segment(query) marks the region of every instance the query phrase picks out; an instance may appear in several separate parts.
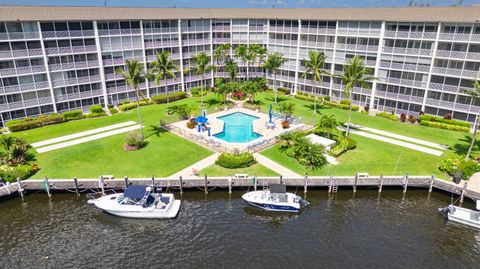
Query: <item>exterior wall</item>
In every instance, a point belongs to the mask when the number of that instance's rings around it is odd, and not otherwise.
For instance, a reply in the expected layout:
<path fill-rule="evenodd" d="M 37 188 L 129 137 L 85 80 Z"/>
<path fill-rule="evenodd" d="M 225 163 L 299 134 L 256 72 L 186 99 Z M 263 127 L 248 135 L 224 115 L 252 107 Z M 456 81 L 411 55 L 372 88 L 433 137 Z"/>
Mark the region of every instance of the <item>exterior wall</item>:
<path fill-rule="evenodd" d="M 88 21 L 49 22 L 45 21 L 0 22 L 0 112 L 2 124 L 11 119 L 76 109 L 88 110 L 91 104 L 115 104 L 134 98 L 134 93 L 115 72 L 128 59 L 137 58 L 147 69 L 158 51 L 168 50 L 182 71 L 190 66 L 192 57 L 203 51 L 213 59 L 213 51 L 219 44 L 230 43 L 234 48 L 241 44 L 260 44 L 267 47 L 269 51 L 278 51 L 288 59 L 277 74 L 277 85 L 299 91 L 331 96 L 332 100 L 338 101 L 344 98 L 341 80 L 324 77 L 322 83 L 313 85 L 308 75 L 303 77 L 304 67 L 301 60 L 306 58 L 309 50 L 324 52 L 327 57 L 325 68 L 334 73 L 341 73 L 343 64 L 356 55 L 363 56 L 367 67 L 372 68 L 379 80 L 372 83 L 372 89 L 354 88 L 354 103 L 364 106 L 368 104 L 371 108 L 398 113 L 417 114 L 421 111 L 430 114 L 443 116 L 449 113 L 455 118 L 472 121 L 480 110 L 480 101 L 465 95 L 464 90 L 472 87 L 472 80 L 479 77 L 480 63 L 480 23 L 445 23 L 378 21 L 337 21 L 266 19 L 183 19 L 174 20 Z M 212 85 L 214 77 L 228 77 L 220 64 L 217 71 L 206 74 L 203 78 L 193 73 L 176 72 L 176 79 L 168 79 L 162 86 L 150 81 L 140 85 L 146 97 L 170 92 L 185 90 L 202 85 Z M 240 78 L 251 77 L 264 76 L 265 72 L 255 62 L 247 71 L 247 66 L 239 62 Z M 269 83 L 273 83 L 272 76 L 268 74 Z"/>

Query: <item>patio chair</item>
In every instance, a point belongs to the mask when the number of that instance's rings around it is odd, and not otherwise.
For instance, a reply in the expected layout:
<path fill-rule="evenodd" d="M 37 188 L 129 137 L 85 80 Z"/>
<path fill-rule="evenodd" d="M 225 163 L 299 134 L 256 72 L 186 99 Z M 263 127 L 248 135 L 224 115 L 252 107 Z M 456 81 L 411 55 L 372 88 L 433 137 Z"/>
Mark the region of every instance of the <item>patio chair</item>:
<path fill-rule="evenodd" d="M 302 121 L 302 118 L 300 117 L 298 117 L 297 122 L 299 125 Z"/>

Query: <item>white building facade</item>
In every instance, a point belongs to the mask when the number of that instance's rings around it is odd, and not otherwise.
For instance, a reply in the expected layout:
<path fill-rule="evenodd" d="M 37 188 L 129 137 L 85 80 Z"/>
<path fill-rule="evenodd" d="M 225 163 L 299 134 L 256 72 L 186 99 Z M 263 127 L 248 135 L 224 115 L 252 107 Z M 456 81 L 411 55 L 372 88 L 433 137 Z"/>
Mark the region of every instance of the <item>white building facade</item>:
<path fill-rule="evenodd" d="M 244 44 L 259 44 L 267 47 L 269 52 L 278 51 L 288 59 L 277 73 L 278 86 L 291 89 L 293 93 L 302 91 L 327 96 L 336 101 L 344 99 L 342 80 L 325 77 L 315 88 L 307 75 L 304 79 L 302 61 L 311 49 L 327 55 L 326 69 L 335 74 L 341 74 L 343 64 L 356 55 L 360 55 L 377 79 L 370 89 L 354 88 L 354 99 L 356 104 L 383 111 L 416 115 L 421 112 L 442 116 L 449 114 L 456 119 L 473 121 L 480 110 L 480 101 L 465 94 L 464 89 L 472 89 L 472 82 L 480 76 L 480 7 L 462 8 L 426 8 L 394 9 L 390 15 L 387 9 L 327 10 L 253 10 L 183 9 L 88 8 L 58 7 L 6 7 L 0 17 L 0 112 L 2 125 L 8 120 L 79 109 L 86 111 L 93 104 L 115 104 L 134 98 L 134 93 L 114 71 L 128 59 L 138 59 L 146 68 L 155 58 L 155 53 L 167 50 L 182 71 L 191 65 L 192 57 L 203 51 L 213 59 L 213 50 L 219 45 L 227 43 L 232 45 L 232 56 L 237 45 Z M 164 94 L 166 86 L 168 92 L 185 91 L 200 85 L 202 77 L 192 73 L 177 72 L 175 79 L 169 79 L 159 86 L 150 81 L 140 85 L 146 96 Z M 203 85 L 211 86 L 215 77 L 228 77 L 220 65 L 217 70 L 205 75 Z M 271 85 L 273 78 L 255 63 L 248 71 L 250 77 L 267 76 Z M 246 76 L 248 68 L 239 62 L 241 78 Z"/>

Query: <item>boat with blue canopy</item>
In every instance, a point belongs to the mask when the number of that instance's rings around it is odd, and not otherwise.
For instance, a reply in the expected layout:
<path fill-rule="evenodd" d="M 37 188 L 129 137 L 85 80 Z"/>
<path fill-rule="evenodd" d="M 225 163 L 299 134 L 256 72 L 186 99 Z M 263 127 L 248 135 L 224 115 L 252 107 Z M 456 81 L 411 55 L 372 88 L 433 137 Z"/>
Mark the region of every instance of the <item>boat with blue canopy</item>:
<path fill-rule="evenodd" d="M 178 214 L 180 207 L 181 201 L 175 199 L 173 194 L 165 193 L 158 193 L 152 192 L 152 187 L 144 185 L 130 185 L 125 189 L 124 193 L 119 193 L 106 195 L 96 199 L 89 200 L 88 202 L 105 211 L 113 215 L 132 218 L 173 218 Z"/>
<path fill-rule="evenodd" d="M 266 189 L 259 191 L 254 191 L 245 193 L 242 197 L 246 202 L 253 206 L 266 210 L 271 211 L 294 212 L 299 212 L 302 207 L 308 205 L 308 202 L 299 196 L 295 194 L 287 192 L 285 184 L 270 184 L 268 189 Z"/>

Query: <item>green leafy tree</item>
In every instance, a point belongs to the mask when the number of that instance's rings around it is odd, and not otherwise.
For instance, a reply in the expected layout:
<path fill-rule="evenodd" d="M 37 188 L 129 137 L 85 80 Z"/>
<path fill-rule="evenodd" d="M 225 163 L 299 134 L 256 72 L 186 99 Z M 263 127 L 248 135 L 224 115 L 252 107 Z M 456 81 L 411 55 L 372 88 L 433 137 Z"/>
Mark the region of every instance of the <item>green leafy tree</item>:
<path fill-rule="evenodd" d="M 231 47 L 231 45 L 229 44 L 221 44 L 216 48 L 214 49 L 213 54 L 214 64 L 216 64 L 216 66 L 215 70 L 219 69 L 218 68 L 222 63 L 225 64 L 225 62 L 228 57 L 227 55 L 229 54 Z M 215 86 L 217 85 L 215 82 Z"/>
<path fill-rule="evenodd" d="M 289 118 L 291 117 L 295 109 L 295 105 L 294 103 L 290 103 L 286 102 L 288 103 L 281 103 L 281 109 L 285 114 L 286 117 Z"/>
<path fill-rule="evenodd" d="M 371 89 L 370 81 L 377 79 L 371 76 L 371 69 L 365 67 L 363 63 L 363 59 L 357 56 L 356 56 L 343 66 L 343 75 L 339 76 L 341 79 L 344 86 L 344 92 L 348 99 L 349 97 L 349 111 L 347 124 L 347 128 L 345 136 L 348 137 L 349 135 L 351 119 L 352 110 L 353 102 L 353 89 L 356 87 L 361 87 L 365 89 Z"/>
<path fill-rule="evenodd" d="M 243 44 L 240 44 L 235 50 L 235 57 L 242 62 L 243 66 L 247 66 L 246 75 L 246 80 L 248 80 L 248 66 L 247 64 L 250 60 L 251 62 L 251 54 L 249 53 L 249 49 L 247 45 Z"/>
<path fill-rule="evenodd" d="M 272 75 L 273 73 L 274 81 L 273 89 L 274 91 L 274 96 L 275 104 L 277 104 L 277 74 L 278 70 L 287 60 L 282 54 L 278 52 L 274 52 L 274 53 L 268 55 L 265 63 L 263 66 L 268 73 L 269 71 Z"/>
<path fill-rule="evenodd" d="M 317 129 L 321 132 L 327 135 L 328 138 L 330 138 L 330 136 L 333 132 L 337 130 L 338 129 L 336 129 L 339 124 L 339 123 L 335 118 L 333 115 L 327 116 L 328 115 L 323 115 L 320 119 L 317 125 Z"/>
<path fill-rule="evenodd" d="M 231 81 L 229 82 L 220 84 L 220 85 L 216 87 L 216 93 L 219 95 L 221 95 L 224 101 L 224 104 L 226 104 L 227 99 L 228 95 L 234 92 L 237 87 L 237 86 L 235 81 Z"/>
<path fill-rule="evenodd" d="M 323 84 L 322 75 L 330 75 L 325 69 L 325 65 L 326 57 L 324 53 L 320 53 L 315 51 L 309 51 L 308 55 L 308 59 L 303 59 L 302 62 L 305 67 L 306 71 L 302 74 L 302 78 L 305 78 L 309 73 L 312 81 L 312 85 L 314 85 L 315 93 L 316 93 L 317 85 L 319 81 Z M 315 94 L 314 101 L 314 114 L 317 114 L 316 103 L 317 99 L 317 95 Z"/>
<path fill-rule="evenodd" d="M 167 112 L 169 105 L 169 99 L 167 83 L 167 79 L 170 78 L 176 79 L 175 71 L 179 71 L 179 67 L 175 65 L 174 60 L 170 59 L 168 51 L 162 51 L 161 53 L 157 53 L 154 61 L 149 64 L 151 69 L 149 73 L 147 73 L 147 78 L 155 80 L 155 84 L 160 85 L 162 80 L 164 80 L 164 84 L 167 101 Z"/>
<path fill-rule="evenodd" d="M 21 164 L 25 164 L 34 159 L 34 156 L 29 151 L 30 146 L 27 143 L 25 139 L 12 136 L 0 135 L 0 165 L 11 165 L 13 166 Z"/>
<path fill-rule="evenodd" d="M 224 69 L 229 75 L 229 77 L 231 81 L 235 81 L 239 71 L 238 65 L 233 59 L 229 58 L 227 58 L 224 65 Z"/>
<path fill-rule="evenodd" d="M 250 102 L 253 104 L 255 95 L 258 93 L 262 90 L 261 85 L 253 81 L 246 81 L 241 84 L 241 89 L 244 93 L 249 95 Z"/>
<path fill-rule="evenodd" d="M 472 138 L 466 155 L 466 159 L 469 159 L 475 143 L 476 142 L 476 138 L 480 122 L 480 115 L 477 115 L 474 125 L 474 130 Z M 470 95 L 472 98 L 477 99 L 480 97 L 480 80 L 476 79 L 472 81 L 473 90 L 466 89 L 462 90 L 467 94 Z"/>
<path fill-rule="evenodd" d="M 193 106 L 188 104 L 183 104 L 181 105 L 175 105 L 168 108 L 170 114 L 176 114 L 179 116 L 180 120 L 185 120 L 190 118 L 190 116 L 194 114 L 196 110 L 197 109 Z"/>
<path fill-rule="evenodd" d="M 127 85 L 128 85 L 135 90 L 135 94 L 138 114 L 140 127 L 140 134 L 143 138 L 143 131 L 141 114 L 140 109 L 139 95 L 143 95 L 139 88 L 139 84 L 144 83 L 145 79 L 144 68 L 142 64 L 138 62 L 135 58 L 131 60 L 126 60 L 125 65 L 126 71 L 118 67 L 115 72 L 123 77 Z"/>
<path fill-rule="evenodd" d="M 197 54 L 192 60 L 193 67 L 191 68 L 197 75 L 201 75 L 202 80 L 201 81 L 201 107 L 203 107 L 203 103 L 204 95 L 203 90 L 204 92 L 204 87 L 205 73 L 212 71 L 215 67 L 211 65 L 209 65 L 210 61 L 210 57 L 204 52 L 200 52 L 202 53 Z M 187 73 L 191 70 L 187 68 L 185 73 Z"/>
<path fill-rule="evenodd" d="M 325 149 L 323 145 L 315 144 L 308 142 L 306 147 L 302 149 L 302 153 L 300 158 L 299 159 L 300 163 L 313 170 L 319 169 L 324 166 L 327 162 L 325 156 L 323 155 L 325 151 Z"/>

